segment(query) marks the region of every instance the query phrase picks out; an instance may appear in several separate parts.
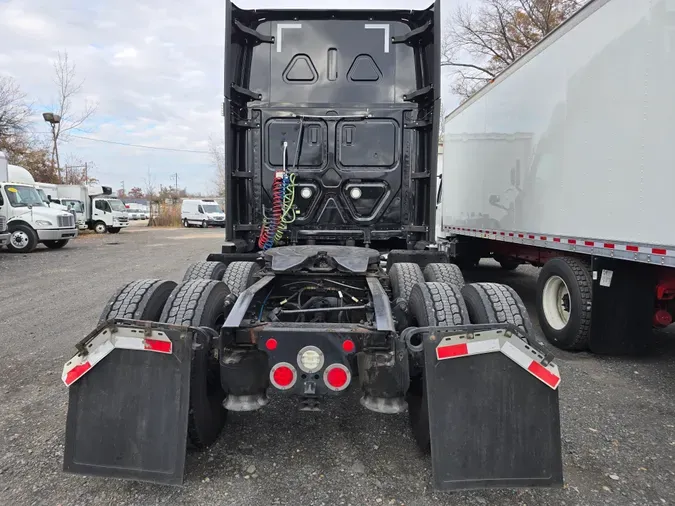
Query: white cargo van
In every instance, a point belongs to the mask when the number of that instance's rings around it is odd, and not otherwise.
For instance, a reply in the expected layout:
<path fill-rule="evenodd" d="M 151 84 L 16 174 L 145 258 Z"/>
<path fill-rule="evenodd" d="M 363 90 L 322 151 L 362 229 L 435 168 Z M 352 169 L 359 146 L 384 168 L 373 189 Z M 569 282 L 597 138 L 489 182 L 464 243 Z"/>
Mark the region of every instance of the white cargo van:
<path fill-rule="evenodd" d="M 183 226 L 187 227 L 195 225 L 205 228 L 210 225 L 224 227 L 225 225 L 225 214 L 218 204 L 213 200 L 185 199 L 182 203 L 182 208 L 181 217 Z"/>

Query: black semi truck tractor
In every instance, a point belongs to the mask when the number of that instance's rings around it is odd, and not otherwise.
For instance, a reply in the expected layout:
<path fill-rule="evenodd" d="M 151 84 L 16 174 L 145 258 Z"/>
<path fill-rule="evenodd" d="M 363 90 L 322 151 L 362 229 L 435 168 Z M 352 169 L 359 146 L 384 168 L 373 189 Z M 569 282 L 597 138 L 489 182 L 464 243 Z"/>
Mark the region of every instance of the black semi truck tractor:
<path fill-rule="evenodd" d="M 308 417 L 341 394 L 357 390 L 361 409 L 410 418 L 410 429 L 421 450 L 431 454 L 434 486 L 441 489 L 562 485 L 558 389 L 561 375 L 551 356 L 534 342 L 532 324 L 521 299 L 510 287 L 494 283 L 465 284 L 460 270 L 434 247 L 436 175 L 440 96 L 440 1 L 423 10 L 244 10 L 226 2 L 224 103 L 226 172 L 226 224 L 223 248 L 188 268 L 183 280 L 140 279 L 119 288 L 104 308 L 97 327 L 76 346 L 77 354 L 64 366 L 63 379 L 69 390 L 64 469 L 68 472 L 171 484 L 182 483 L 186 452 L 208 448 L 220 435 L 230 411 L 247 412 L 251 422 L 280 395 L 292 396 Z"/>

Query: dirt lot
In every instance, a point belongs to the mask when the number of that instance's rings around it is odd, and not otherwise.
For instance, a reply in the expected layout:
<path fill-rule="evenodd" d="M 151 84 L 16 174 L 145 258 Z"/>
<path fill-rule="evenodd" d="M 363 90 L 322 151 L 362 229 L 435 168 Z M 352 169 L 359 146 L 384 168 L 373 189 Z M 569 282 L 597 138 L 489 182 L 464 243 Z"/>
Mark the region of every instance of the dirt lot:
<path fill-rule="evenodd" d="M 557 353 L 564 381 L 560 387 L 565 481 L 564 489 L 477 492 L 446 494 L 430 490 L 430 461 L 418 453 L 407 428 L 407 417 L 378 415 L 360 408 L 356 392 L 327 406 L 325 411 L 315 414 L 295 413 L 287 401 L 277 398 L 261 413 L 231 415 L 221 439 L 208 452 L 188 454 L 184 487 L 176 488 L 66 475 L 61 472 L 67 392 L 60 380 L 62 365 L 73 355 L 73 345 L 92 329 L 104 304 L 116 287 L 132 279 L 153 277 L 180 280 L 188 264 L 205 258 L 208 252 L 217 251 L 222 238 L 222 230 L 130 228 L 117 235 L 85 236 L 59 251 L 38 250 L 29 255 L 0 254 L 0 504 L 182 504 L 257 505 L 447 505 L 550 505 L 605 504 L 618 505 L 675 504 L 675 334 L 662 332 L 643 337 L 652 341 L 650 354 L 636 358 L 602 358 L 584 354 Z M 511 282 L 532 309 L 536 269 L 523 267 L 509 274 L 487 264 L 466 277 Z"/>

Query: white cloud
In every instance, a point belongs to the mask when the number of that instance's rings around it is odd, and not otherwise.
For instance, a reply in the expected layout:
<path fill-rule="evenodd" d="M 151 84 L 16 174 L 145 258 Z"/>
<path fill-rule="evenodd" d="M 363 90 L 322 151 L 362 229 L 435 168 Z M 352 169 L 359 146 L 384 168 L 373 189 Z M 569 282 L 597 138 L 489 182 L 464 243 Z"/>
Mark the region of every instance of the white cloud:
<path fill-rule="evenodd" d="M 115 52 L 114 58 L 117 59 L 134 59 L 137 57 L 138 53 L 136 49 L 132 47 L 127 47 L 116 53 Z"/>

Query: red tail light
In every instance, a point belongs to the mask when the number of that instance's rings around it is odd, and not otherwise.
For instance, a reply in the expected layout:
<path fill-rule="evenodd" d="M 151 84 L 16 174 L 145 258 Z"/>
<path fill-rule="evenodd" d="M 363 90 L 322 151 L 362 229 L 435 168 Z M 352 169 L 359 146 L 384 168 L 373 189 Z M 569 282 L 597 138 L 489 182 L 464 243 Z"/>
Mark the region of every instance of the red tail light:
<path fill-rule="evenodd" d="M 343 349 L 346 353 L 352 353 L 355 349 L 355 345 L 353 341 L 348 339 L 344 341 L 343 341 L 342 345 Z"/>
<path fill-rule="evenodd" d="M 283 390 L 290 389 L 295 383 L 297 379 L 297 373 L 295 368 L 290 364 L 285 362 L 281 362 L 273 366 L 270 372 L 270 382 L 277 388 Z"/>
<path fill-rule="evenodd" d="M 324 381 L 330 390 L 341 391 L 345 389 L 349 386 L 351 379 L 351 375 L 349 369 L 345 366 L 341 364 L 332 364 L 325 369 L 324 376 Z"/>

